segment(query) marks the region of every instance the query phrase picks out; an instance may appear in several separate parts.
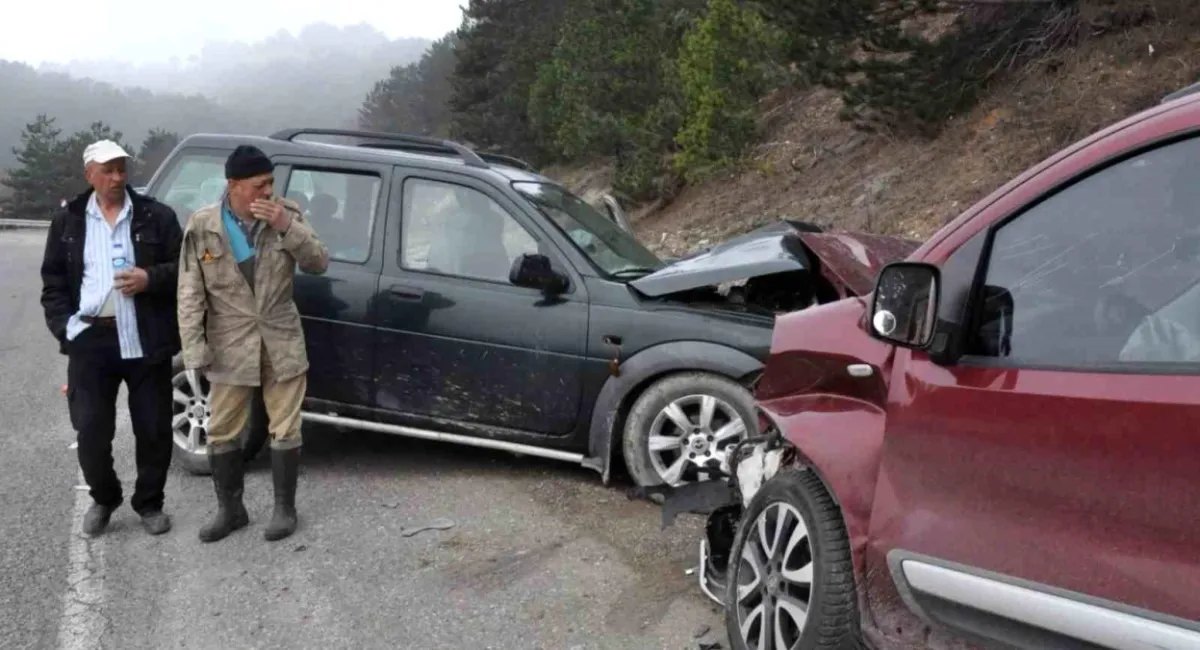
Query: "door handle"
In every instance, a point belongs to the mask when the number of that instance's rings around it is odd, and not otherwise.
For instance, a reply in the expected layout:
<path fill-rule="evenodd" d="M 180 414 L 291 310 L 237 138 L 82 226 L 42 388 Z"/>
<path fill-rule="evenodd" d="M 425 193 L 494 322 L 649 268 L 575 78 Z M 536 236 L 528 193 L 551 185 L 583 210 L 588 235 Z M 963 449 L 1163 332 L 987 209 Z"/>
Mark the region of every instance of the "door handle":
<path fill-rule="evenodd" d="M 421 301 L 424 296 L 424 290 L 418 287 L 403 285 L 391 285 L 389 288 L 389 293 L 403 300 L 412 301 Z"/>
<path fill-rule="evenodd" d="M 848 373 L 853 377 L 860 378 L 864 378 L 872 376 L 874 372 L 874 368 L 868 364 L 851 364 L 847 366 Z"/>

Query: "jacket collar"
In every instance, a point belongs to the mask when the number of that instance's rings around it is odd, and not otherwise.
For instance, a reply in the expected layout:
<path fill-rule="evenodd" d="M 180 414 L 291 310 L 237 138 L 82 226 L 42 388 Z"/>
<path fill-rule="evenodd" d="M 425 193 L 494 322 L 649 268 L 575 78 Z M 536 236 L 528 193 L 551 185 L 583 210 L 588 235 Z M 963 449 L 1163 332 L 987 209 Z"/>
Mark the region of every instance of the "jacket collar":
<path fill-rule="evenodd" d="M 131 185 L 127 184 L 125 188 L 132 204 L 131 219 L 139 220 L 144 216 L 146 208 L 152 199 L 136 192 Z M 86 209 L 94 190 L 89 188 L 67 203 L 66 210 L 73 215 L 82 218 L 86 216 Z"/>

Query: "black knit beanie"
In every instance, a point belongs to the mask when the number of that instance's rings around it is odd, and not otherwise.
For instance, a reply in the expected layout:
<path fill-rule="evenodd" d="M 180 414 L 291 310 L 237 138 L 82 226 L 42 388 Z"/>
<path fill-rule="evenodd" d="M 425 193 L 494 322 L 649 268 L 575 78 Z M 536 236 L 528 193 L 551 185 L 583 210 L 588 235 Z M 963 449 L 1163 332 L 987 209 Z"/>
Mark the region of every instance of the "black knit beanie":
<path fill-rule="evenodd" d="M 240 180 L 273 172 L 274 166 L 270 159 L 258 148 L 250 145 L 240 145 L 228 157 L 225 164 L 225 175 L 228 180 Z"/>

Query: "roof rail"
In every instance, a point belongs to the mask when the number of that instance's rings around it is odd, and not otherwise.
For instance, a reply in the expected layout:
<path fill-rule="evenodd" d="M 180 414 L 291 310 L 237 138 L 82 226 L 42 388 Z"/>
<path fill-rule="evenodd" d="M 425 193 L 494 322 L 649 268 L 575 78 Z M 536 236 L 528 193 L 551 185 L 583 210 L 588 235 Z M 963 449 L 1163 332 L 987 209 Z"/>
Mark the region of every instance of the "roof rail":
<path fill-rule="evenodd" d="M 396 143 L 380 142 L 376 143 L 361 143 L 357 146 L 371 148 L 436 153 L 445 153 L 445 147 L 418 144 Z M 486 162 L 490 162 L 508 165 L 533 172 L 537 171 L 533 166 L 523 160 L 503 154 L 479 151 L 473 152 Z"/>
<path fill-rule="evenodd" d="M 1160 104 L 1164 104 L 1174 100 L 1200 92 L 1200 82 L 1197 82 L 1166 95 L 1160 102 Z"/>
<path fill-rule="evenodd" d="M 270 135 L 270 139 L 292 141 L 297 135 L 326 135 L 356 137 L 411 145 L 411 148 L 457 153 L 468 166 L 485 168 L 489 167 L 483 158 L 472 150 L 456 142 L 423 136 L 342 129 L 314 128 L 295 128 L 282 130 Z M 366 143 L 358 146 L 373 146 Z"/>
<path fill-rule="evenodd" d="M 525 161 L 515 157 L 497 153 L 489 152 L 475 152 L 486 161 L 492 161 L 505 164 L 523 169 L 527 171 L 537 171 L 532 165 Z"/>

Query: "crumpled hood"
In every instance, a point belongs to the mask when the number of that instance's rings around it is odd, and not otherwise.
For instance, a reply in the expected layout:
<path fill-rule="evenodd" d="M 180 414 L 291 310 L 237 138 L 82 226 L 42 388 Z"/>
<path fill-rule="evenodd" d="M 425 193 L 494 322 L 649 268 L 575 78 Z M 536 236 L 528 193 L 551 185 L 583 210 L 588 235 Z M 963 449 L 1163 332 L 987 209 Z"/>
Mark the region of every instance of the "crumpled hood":
<path fill-rule="evenodd" d="M 874 291 L 876 278 L 880 270 L 887 264 L 905 259 L 920 246 L 922 242 L 895 237 L 855 233 L 800 233 L 799 237 L 807 248 L 821 261 L 821 274 L 836 286 L 844 288 L 857 295 L 865 295 Z"/>
<path fill-rule="evenodd" d="M 652 298 L 688 290 L 783 272 L 816 269 L 842 292 L 864 295 L 873 291 L 875 278 L 883 265 L 903 259 L 916 250 L 920 242 L 895 237 L 852 233 L 830 233 L 803 222 L 783 220 L 734 238 L 699 253 L 682 259 L 656 272 L 631 282 L 631 287 Z"/>

